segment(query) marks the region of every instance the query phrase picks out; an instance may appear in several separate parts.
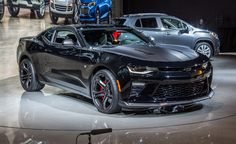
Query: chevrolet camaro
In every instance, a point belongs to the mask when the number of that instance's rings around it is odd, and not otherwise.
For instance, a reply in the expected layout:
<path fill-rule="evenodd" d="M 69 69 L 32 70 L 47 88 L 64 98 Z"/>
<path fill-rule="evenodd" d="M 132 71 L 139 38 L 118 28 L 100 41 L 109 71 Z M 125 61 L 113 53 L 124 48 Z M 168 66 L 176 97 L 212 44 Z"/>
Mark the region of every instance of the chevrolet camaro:
<path fill-rule="evenodd" d="M 207 57 L 188 48 L 181 48 L 171 45 L 160 46 L 153 43 L 150 39 L 139 32 L 129 27 L 124 26 L 102 25 L 85 25 L 79 26 L 74 25 L 70 26 L 60 26 L 50 28 L 33 37 L 25 37 L 20 39 L 17 51 L 17 59 L 19 66 L 19 74 L 22 87 L 27 91 L 40 91 L 46 84 L 66 89 L 92 99 L 95 106 L 100 112 L 109 114 L 119 112 L 123 109 L 154 109 L 168 106 L 187 105 L 211 98 L 213 94 L 211 87 L 213 69 L 211 63 Z"/>

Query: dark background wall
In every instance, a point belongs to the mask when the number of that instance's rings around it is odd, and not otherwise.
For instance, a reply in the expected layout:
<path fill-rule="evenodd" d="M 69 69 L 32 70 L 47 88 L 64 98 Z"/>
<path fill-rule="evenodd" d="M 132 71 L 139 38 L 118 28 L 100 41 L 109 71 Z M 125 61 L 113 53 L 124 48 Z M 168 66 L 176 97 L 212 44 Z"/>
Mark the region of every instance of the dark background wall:
<path fill-rule="evenodd" d="M 182 19 L 196 26 L 201 18 L 203 19 L 207 29 L 212 30 L 218 33 L 221 40 L 222 45 L 221 50 L 223 52 L 232 52 L 232 51 L 236 52 L 236 0 L 123 0 L 123 13 L 126 14 L 132 13 L 149 12 L 159 12 L 166 13 L 170 15 L 173 15 Z"/>

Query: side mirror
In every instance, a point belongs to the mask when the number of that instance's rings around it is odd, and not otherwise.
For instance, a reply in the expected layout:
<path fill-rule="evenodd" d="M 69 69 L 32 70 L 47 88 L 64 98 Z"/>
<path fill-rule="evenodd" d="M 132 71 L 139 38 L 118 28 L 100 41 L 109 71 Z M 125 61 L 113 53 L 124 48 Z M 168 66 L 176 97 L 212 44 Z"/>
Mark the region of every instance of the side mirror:
<path fill-rule="evenodd" d="M 185 29 L 183 29 L 179 30 L 179 34 L 189 33 L 189 29 L 187 28 Z"/>
<path fill-rule="evenodd" d="M 73 40 L 71 39 L 65 39 L 62 44 L 65 46 L 73 46 L 74 44 Z"/>
<path fill-rule="evenodd" d="M 155 40 L 156 39 L 152 36 L 150 36 L 149 39 L 154 42 Z"/>

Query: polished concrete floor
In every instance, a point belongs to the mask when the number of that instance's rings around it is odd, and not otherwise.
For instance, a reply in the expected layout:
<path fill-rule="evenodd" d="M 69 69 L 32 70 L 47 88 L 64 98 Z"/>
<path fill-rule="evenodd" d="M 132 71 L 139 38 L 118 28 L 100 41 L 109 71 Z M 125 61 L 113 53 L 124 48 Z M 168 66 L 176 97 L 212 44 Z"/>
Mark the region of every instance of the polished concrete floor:
<path fill-rule="evenodd" d="M 16 63 L 16 50 L 19 38 L 25 36 L 30 36 L 38 33 L 51 25 L 48 16 L 43 20 L 38 20 L 30 17 L 29 11 L 22 11 L 18 18 L 11 18 L 7 12 L 0 26 L 0 117 L 0 144 L 16 144 L 20 143 L 29 144 L 62 144 L 87 143 L 88 136 L 77 136 L 92 129 L 113 128 L 113 132 L 111 133 L 92 137 L 92 143 L 104 143 L 108 144 L 113 143 L 125 143 L 170 144 L 236 144 L 236 95 L 235 91 L 236 85 L 236 54 L 223 54 L 215 58 L 213 62 L 214 68 L 214 79 L 213 86 L 215 93 L 213 99 L 201 103 L 192 108 L 187 111 L 168 114 L 137 112 L 123 112 L 118 114 L 108 115 L 99 113 L 93 105 L 91 101 L 80 96 L 60 89 L 48 86 L 41 92 L 32 93 L 26 92 L 21 88 L 18 77 L 18 67 Z"/>

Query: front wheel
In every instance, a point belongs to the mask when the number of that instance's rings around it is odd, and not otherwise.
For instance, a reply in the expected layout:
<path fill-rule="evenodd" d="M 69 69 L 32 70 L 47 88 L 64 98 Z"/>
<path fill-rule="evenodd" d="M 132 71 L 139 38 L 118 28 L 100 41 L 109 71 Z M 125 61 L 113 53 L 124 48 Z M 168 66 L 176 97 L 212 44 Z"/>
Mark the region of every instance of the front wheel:
<path fill-rule="evenodd" d="M 198 42 L 195 48 L 195 51 L 204 55 L 208 57 L 209 58 L 211 58 L 213 55 L 213 49 L 211 45 L 209 43 L 205 42 L 200 42 L 199 44 Z"/>
<path fill-rule="evenodd" d="M 121 108 L 118 103 L 119 101 L 120 93 L 119 93 L 116 81 L 116 79 L 112 73 L 110 71 L 106 70 L 100 70 L 94 75 L 91 81 L 91 91 L 92 99 L 95 105 L 98 110 L 99 111 L 103 113 L 110 114 L 118 112 L 122 111 L 121 110 Z"/>
<path fill-rule="evenodd" d="M 19 15 L 20 8 L 16 6 L 13 5 L 11 0 L 6 1 L 8 2 L 7 6 L 8 4 L 8 10 L 11 16 L 13 17 L 17 17 L 18 13 Z"/>
<path fill-rule="evenodd" d="M 35 91 L 39 91 L 44 88 L 45 85 L 39 82 L 38 78 L 37 77 L 36 73 L 32 64 L 30 60 L 29 59 L 25 59 L 21 61 L 19 67 L 20 81 L 22 86 L 26 91 L 31 92 Z"/>
<path fill-rule="evenodd" d="M 40 4 L 40 6 L 39 10 L 36 11 L 36 12 L 38 19 L 40 19 L 44 18 L 45 14 L 46 4 L 45 5 L 45 0 L 42 0 Z"/>

